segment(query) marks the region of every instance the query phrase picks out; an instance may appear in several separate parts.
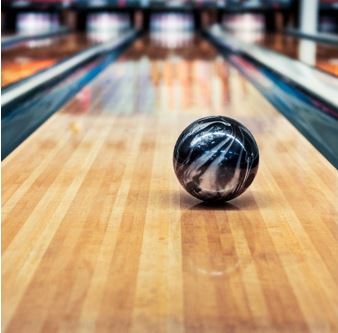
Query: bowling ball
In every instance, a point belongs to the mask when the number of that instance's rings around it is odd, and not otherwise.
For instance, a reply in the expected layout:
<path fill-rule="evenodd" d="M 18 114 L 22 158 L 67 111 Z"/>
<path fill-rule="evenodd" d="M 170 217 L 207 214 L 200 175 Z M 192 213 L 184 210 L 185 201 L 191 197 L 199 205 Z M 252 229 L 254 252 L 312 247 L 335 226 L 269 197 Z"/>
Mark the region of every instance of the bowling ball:
<path fill-rule="evenodd" d="M 190 194 L 203 201 L 228 201 L 238 196 L 245 191 L 254 179 L 258 169 L 259 161 L 259 151 L 257 145 L 253 136 L 245 126 L 233 119 L 222 116 L 211 116 L 197 120 L 192 123 L 182 132 L 177 141 L 174 149 L 173 160 L 174 169 L 179 181 L 182 185 Z"/>

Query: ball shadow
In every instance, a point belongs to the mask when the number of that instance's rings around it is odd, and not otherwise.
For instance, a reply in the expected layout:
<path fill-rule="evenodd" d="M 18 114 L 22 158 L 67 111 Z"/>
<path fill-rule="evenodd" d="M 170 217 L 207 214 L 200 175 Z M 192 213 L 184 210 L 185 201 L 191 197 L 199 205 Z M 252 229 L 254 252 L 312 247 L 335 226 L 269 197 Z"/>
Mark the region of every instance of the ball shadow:
<path fill-rule="evenodd" d="M 228 202 L 201 202 L 199 203 L 198 203 L 189 208 L 191 210 L 202 210 L 204 211 L 209 210 L 213 210 L 213 211 L 217 210 L 228 211 L 239 210 L 239 208 L 232 204 Z"/>
<path fill-rule="evenodd" d="M 249 210 L 258 209 L 257 204 L 254 198 L 252 193 L 246 193 L 241 196 L 230 201 L 224 202 L 202 202 L 186 193 L 182 192 L 180 195 L 180 202 L 181 208 L 192 210 L 217 211 L 223 210 L 224 211 L 245 210 Z"/>

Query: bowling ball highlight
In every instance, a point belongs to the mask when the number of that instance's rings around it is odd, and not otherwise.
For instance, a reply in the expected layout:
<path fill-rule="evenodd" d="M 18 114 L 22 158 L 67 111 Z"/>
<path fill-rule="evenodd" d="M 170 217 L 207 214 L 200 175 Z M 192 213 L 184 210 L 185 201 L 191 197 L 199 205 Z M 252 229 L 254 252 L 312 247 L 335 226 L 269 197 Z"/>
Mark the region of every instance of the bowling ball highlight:
<path fill-rule="evenodd" d="M 259 151 L 255 140 L 252 134 L 245 126 L 233 119 L 222 116 L 210 116 L 198 120 L 189 125 L 181 134 L 178 139 L 174 148 L 173 163 L 175 172 L 181 184 L 190 194 L 199 199 L 205 201 L 227 201 L 233 199 L 238 196 L 246 190 L 255 178 L 258 169 L 259 161 Z"/>

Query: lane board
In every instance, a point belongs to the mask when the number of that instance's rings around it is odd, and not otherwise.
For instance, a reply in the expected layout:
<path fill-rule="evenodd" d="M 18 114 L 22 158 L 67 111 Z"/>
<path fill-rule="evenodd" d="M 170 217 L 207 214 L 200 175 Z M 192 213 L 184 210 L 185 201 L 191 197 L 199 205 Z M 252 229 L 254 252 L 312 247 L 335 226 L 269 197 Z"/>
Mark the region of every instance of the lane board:
<path fill-rule="evenodd" d="M 160 44 L 145 38 L 136 42 L 119 61 L 108 68 L 58 113 L 53 116 L 2 162 L 2 292 L 3 302 L 2 323 L 4 332 L 332 332 L 338 331 L 337 195 L 338 191 L 337 172 L 286 119 L 273 108 L 238 72 L 219 57 L 206 41 L 196 39 L 174 51 L 166 49 Z M 195 119 L 209 114 L 222 114 L 238 119 L 252 131 L 260 147 L 261 163 L 257 178 L 245 194 L 222 207 L 208 207 L 184 193 L 175 177 L 172 167 L 172 151 L 176 139 L 185 126 Z"/>

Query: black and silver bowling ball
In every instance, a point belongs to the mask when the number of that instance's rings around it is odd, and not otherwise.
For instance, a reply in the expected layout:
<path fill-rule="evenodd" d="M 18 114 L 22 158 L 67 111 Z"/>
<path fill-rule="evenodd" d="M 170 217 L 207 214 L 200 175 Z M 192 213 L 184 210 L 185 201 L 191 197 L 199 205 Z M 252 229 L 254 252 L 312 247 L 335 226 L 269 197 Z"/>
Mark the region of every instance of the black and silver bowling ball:
<path fill-rule="evenodd" d="M 222 116 L 210 116 L 195 121 L 191 124 L 182 132 L 177 141 L 174 149 L 173 162 L 175 172 L 180 182 L 189 193 L 199 199 L 205 201 L 228 201 L 238 196 L 245 191 L 255 178 L 258 169 L 259 161 L 259 151 L 255 140 L 252 134 L 244 125 L 233 119 Z"/>

